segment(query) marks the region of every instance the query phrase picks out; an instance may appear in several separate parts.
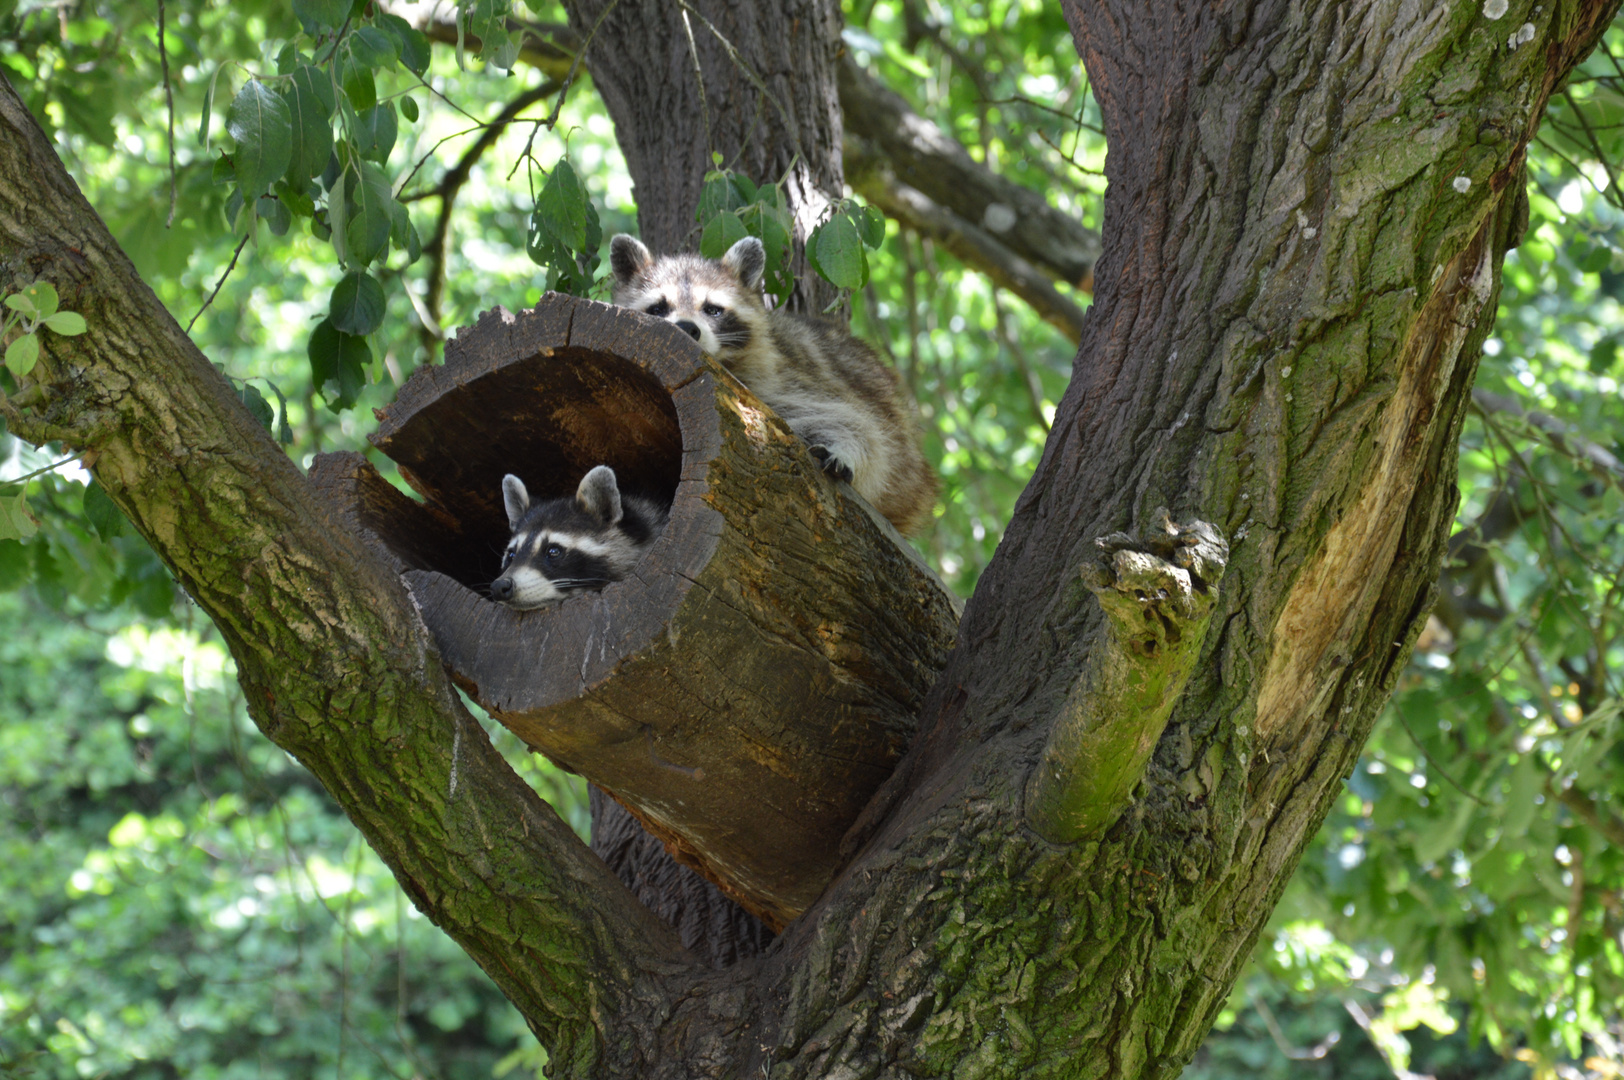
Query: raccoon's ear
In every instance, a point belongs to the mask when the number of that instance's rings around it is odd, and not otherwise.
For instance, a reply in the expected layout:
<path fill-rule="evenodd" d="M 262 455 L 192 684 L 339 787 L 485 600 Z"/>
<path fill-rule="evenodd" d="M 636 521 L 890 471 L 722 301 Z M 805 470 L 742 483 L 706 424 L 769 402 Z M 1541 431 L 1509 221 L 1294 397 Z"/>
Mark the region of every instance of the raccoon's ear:
<path fill-rule="evenodd" d="M 529 506 L 529 498 L 526 487 L 518 477 L 508 473 L 503 479 L 502 486 L 505 506 L 511 530 L 516 529 Z"/>
<path fill-rule="evenodd" d="M 627 234 L 617 234 L 612 239 L 610 245 L 610 262 L 615 285 L 622 288 L 627 285 L 652 264 L 652 257 L 647 247 L 635 238 Z"/>
<path fill-rule="evenodd" d="M 599 465 L 590 470 L 582 480 L 576 494 L 577 503 L 584 511 L 598 519 L 606 526 L 612 526 L 621 520 L 623 512 L 617 481 L 614 471 L 609 466 Z"/>
<path fill-rule="evenodd" d="M 766 258 L 763 243 L 759 238 L 747 236 L 734 244 L 722 257 L 721 262 L 736 275 L 743 286 L 751 292 L 760 289 L 765 270 Z"/>

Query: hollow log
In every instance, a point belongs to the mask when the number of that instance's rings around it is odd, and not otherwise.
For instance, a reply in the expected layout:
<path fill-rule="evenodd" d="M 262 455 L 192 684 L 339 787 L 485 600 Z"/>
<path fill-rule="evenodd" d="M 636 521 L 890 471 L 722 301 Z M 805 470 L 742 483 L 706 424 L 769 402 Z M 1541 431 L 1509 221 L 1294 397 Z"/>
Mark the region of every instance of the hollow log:
<path fill-rule="evenodd" d="M 919 707 L 955 637 L 959 605 L 906 542 L 845 484 L 831 480 L 777 416 L 673 325 L 612 306 L 550 294 L 532 311 L 489 311 L 447 345 L 445 365 L 418 369 L 379 417 L 373 445 L 395 462 L 418 502 L 388 482 L 359 454 L 322 455 L 311 472 L 339 512 L 405 580 L 456 682 L 533 750 L 582 775 L 621 802 L 679 861 L 696 869 L 776 931 L 807 907 L 838 869 L 841 838 L 909 742 Z M 509 532 L 499 482 L 512 471 L 537 498 L 572 494 L 583 473 L 598 463 L 614 467 L 622 488 L 671 502 L 670 523 L 630 577 L 549 607 L 521 613 L 490 601 L 481 590 L 496 576 Z"/>

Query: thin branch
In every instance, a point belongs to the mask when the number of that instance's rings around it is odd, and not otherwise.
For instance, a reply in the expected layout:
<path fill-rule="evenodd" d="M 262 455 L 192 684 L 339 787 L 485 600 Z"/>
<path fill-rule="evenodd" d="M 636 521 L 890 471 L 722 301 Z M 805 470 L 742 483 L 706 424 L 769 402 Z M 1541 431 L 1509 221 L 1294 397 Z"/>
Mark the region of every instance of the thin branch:
<path fill-rule="evenodd" d="M 185 332 L 189 335 L 196 322 L 212 303 L 237 263 L 241 253 L 253 235 L 252 226 L 236 247 L 230 263 L 199 310 L 188 323 Z"/>
<path fill-rule="evenodd" d="M 692 30 L 688 10 L 683 10 L 681 14 L 690 56 L 692 60 L 701 109 L 707 153 L 714 153 L 714 144 L 701 62 L 697 52 L 697 47 Z"/>
<path fill-rule="evenodd" d="M 423 254 L 428 258 L 427 293 L 421 302 L 408 290 L 408 296 L 423 323 L 425 348 L 433 355 L 434 344 L 443 338 L 440 322 L 446 272 L 446 251 L 451 217 L 458 194 L 471 175 L 472 169 L 486 151 L 492 147 L 506 128 L 526 109 L 554 93 L 561 93 L 562 83 L 549 80 L 513 98 L 489 123 L 484 124 L 480 135 L 453 167 L 442 176 L 438 185 L 428 194 L 438 196 L 441 203 L 435 226 L 423 248 Z"/>
<path fill-rule="evenodd" d="M 83 451 L 44 466 L 17 477 L 0 479 L 0 486 L 12 486 L 24 483 L 36 477 L 55 470 L 80 459 L 85 455 Z"/>
<path fill-rule="evenodd" d="M 995 287 L 993 291 L 993 306 L 999 337 L 1015 362 L 1027 390 L 1035 418 L 1047 436 L 1051 430 L 1051 425 L 1043 410 L 1043 396 L 1041 384 L 1016 336 L 1009 328 L 1001 296 L 1001 290 Z"/>
<path fill-rule="evenodd" d="M 1568 424 L 1549 414 L 1529 409 L 1512 397 L 1474 388 L 1472 395 L 1473 404 L 1480 412 L 1505 415 L 1524 422 L 1536 431 L 1551 448 L 1573 461 L 1582 468 L 1615 487 L 1624 490 L 1624 463 L 1606 448 L 1575 433 Z"/>
<path fill-rule="evenodd" d="M 1407 720 L 1395 697 L 1392 702 L 1393 711 L 1403 729 L 1428 762 L 1429 768 L 1467 798 L 1485 807 L 1491 807 L 1490 803 L 1462 786 L 1432 755 L 1430 751 L 1409 725 Z"/>
<path fill-rule="evenodd" d="M 1040 271 L 985 230 L 965 220 L 908 185 L 894 181 L 888 183 L 874 174 L 851 176 L 852 187 L 886 214 L 919 233 L 937 241 L 968 265 L 986 274 L 994 283 L 1020 296 L 1047 322 L 1061 330 L 1073 344 L 1081 338 L 1084 309 L 1063 294 Z"/>
<path fill-rule="evenodd" d="M 172 227 L 176 212 L 178 197 L 174 124 L 174 101 L 166 48 L 166 11 L 165 0 L 158 0 L 158 42 L 167 107 L 168 125 L 168 145 L 170 197 L 166 228 Z"/>

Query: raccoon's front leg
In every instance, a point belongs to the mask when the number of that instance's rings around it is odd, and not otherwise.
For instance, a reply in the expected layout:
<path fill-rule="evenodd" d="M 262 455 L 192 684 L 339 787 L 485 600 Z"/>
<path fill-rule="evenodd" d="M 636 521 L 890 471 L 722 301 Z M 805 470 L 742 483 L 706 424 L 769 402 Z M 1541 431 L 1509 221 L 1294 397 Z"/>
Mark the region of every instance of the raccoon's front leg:
<path fill-rule="evenodd" d="M 828 447 L 820 443 L 814 443 L 809 446 L 809 450 L 813 457 L 819 461 L 824 471 L 835 479 L 850 483 L 854 480 L 854 469 Z"/>
<path fill-rule="evenodd" d="M 778 410 L 788 425 L 808 446 L 810 452 L 829 476 L 851 484 L 863 497 L 872 501 L 877 495 L 877 472 L 885 463 L 875 452 L 879 445 L 863 414 L 844 403 L 819 401 L 810 408 L 798 401 L 790 401 Z"/>

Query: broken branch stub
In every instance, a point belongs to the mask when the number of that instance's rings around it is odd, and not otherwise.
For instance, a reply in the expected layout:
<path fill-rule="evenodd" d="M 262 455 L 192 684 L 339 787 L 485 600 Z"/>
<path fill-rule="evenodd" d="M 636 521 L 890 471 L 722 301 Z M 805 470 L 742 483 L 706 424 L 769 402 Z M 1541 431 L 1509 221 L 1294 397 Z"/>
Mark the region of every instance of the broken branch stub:
<path fill-rule="evenodd" d="M 955 638 L 958 604 L 900 537 L 845 486 L 826 478 L 801 442 L 774 414 L 671 324 L 611 306 L 550 294 L 532 311 L 487 313 L 447 345 L 445 365 L 418 369 L 380 418 L 374 442 L 424 501 L 401 494 L 357 454 L 323 455 L 311 473 L 346 518 L 403 575 L 457 683 L 531 747 L 611 793 L 672 851 L 777 930 L 806 908 L 836 872 L 838 841 L 912 738 L 918 708 Z M 587 469 L 611 465 L 624 489 L 671 502 L 670 523 L 628 579 L 525 613 L 491 602 L 481 591 L 496 576 L 508 535 L 500 478 L 512 471 L 536 499 L 571 494 Z"/>
<path fill-rule="evenodd" d="M 1159 509 L 1141 537 L 1119 532 L 1094 540 L 1102 556 L 1081 568 L 1081 581 L 1098 599 L 1107 618 L 1104 632 L 1096 639 L 1083 672 L 1070 691 L 1044 752 L 1026 782 L 1026 816 L 1033 829 L 1052 842 L 1067 843 L 1096 837 L 1121 816 L 1197 660 L 1229 554 L 1227 542 L 1212 524 L 1197 520 L 1175 525 L 1166 509 Z"/>

